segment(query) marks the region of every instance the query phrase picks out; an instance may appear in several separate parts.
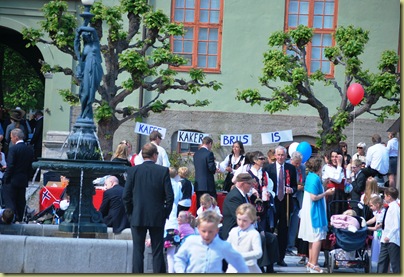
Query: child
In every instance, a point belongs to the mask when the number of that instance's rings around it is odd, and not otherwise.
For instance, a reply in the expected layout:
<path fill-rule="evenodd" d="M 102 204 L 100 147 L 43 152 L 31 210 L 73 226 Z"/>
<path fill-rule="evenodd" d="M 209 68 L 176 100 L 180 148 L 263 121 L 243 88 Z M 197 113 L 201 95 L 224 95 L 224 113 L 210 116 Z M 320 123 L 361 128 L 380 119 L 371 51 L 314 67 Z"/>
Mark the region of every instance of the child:
<path fill-rule="evenodd" d="M 244 258 L 249 269 L 249 273 L 262 273 L 262 272 L 257 263 L 257 259 L 261 258 L 262 254 L 261 238 L 259 232 L 255 228 L 253 224 L 257 220 L 256 209 L 254 206 L 248 203 L 244 203 L 238 207 L 236 211 L 237 223 L 238 227 L 234 227 L 230 232 L 227 240 L 233 247 L 237 251 L 241 253 Z M 238 271 L 231 265 L 229 265 L 226 273 L 235 273 Z"/>
<path fill-rule="evenodd" d="M 384 192 L 385 196 L 385 200 L 388 205 L 383 222 L 380 224 L 376 225 L 376 228 L 382 228 L 381 243 L 379 258 L 377 268 L 378 273 L 388 273 L 389 264 L 391 264 L 391 269 L 393 273 L 401 273 L 400 260 L 400 206 L 397 201 L 399 193 L 395 187 L 389 187 Z"/>
<path fill-rule="evenodd" d="M 178 217 L 180 211 L 188 211 L 191 206 L 192 202 L 191 201 L 194 190 L 192 183 L 187 179 L 189 174 L 189 171 L 187 167 L 180 167 L 178 170 L 178 174 L 180 178 L 179 183 L 181 187 L 182 195 L 183 195 L 181 199 L 178 204 L 178 210 L 177 215 Z"/>
<path fill-rule="evenodd" d="M 221 218 L 223 217 L 220 210 L 214 197 L 213 197 L 207 193 L 204 193 L 200 198 L 200 202 L 201 206 L 198 208 L 197 213 L 197 217 L 204 211 L 208 210 L 212 210 L 216 212 L 220 217 Z"/>
<path fill-rule="evenodd" d="M 175 178 L 177 174 L 177 170 L 173 167 L 169 167 L 169 172 L 172 186 L 174 194 L 174 200 L 172 210 L 169 217 L 166 221 L 164 229 L 165 229 L 164 240 L 164 247 L 166 248 L 167 260 L 167 265 L 168 273 L 174 273 L 174 255 L 177 247 L 180 243 L 180 239 L 179 235 L 178 224 L 176 214 L 177 216 L 177 207 L 179 199 L 182 197 L 181 189 L 179 183 L 175 181 L 174 177 Z"/>
<path fill-rule="evenodd" d="M 186 211 L 180 211 L 177 219 L 178 223 L 178 228 L 181 241 L 181 245 L 184 242 L 185 238 L 189 236 L 190 235 L 197 234 L 196 228 L 196 222 L 195 218 L 190 212 Z"/>
<path fill-rule="evenodd" d="M 381 229 L 377 229 L 377 225 L 383 221 L 383 218 L 385 213 L 385 209 L 383 206 L 383 201 L 381 197 L 379 196 L 375 196 L 370 199 L 369 204 L 370 209 L 373 211 L 374 217 L 367 221 L 367 225 L 372 225 L 376 223 L 376 226 L 373 227 L 368 227 L 369 232 L 370 231 L 374 231 L 373 233 L 373 237 L 371 249 L 371 260 L 372 266 L 376 264 L 376 266 L 379 258 L 380 248 L 380 242 L 382 230 Z"/>
<path fill-rule="evenodd" d="M 12 224 L 12 223 L 14 219 L 14 212 L 13 210 L 8 208 L 2 209 L 0 207 L 0 224 L 5 224 L 7 225 Z"/>
<path fill-rule="evenodd" d="M 240 253 L 233 249 L 230 243 L 224 241 L 219 238 L 218 233 L 219 230 L 218 225 L 221 219 L 216 212 L 209 210 L 203 212 L 198 218 L 198 231 L 200 235 L 195 235 L 189 236 L 179 248 L 178 252 L 174 255 L 174 267 L 176 273 L 222 273 L 222 260 L 224 259 L 240 273 L 249 273 L 248 268 L 243 258 Z"/>

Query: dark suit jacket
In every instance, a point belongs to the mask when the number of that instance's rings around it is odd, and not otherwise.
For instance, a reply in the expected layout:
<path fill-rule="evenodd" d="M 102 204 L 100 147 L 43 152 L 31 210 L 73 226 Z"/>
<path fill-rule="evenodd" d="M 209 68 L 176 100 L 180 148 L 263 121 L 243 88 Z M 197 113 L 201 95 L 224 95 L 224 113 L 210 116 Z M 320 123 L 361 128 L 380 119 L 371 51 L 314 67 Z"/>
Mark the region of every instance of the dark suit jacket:
<path fill-rule="evenodd" d="M 214 175 L 216 171 L 216 165 L 214 160 L 214 156 L 212 152 L 203 147 L 202 147 L 197 151 L 196 151 L 193 158 L 194 162 L 195 172 L 195 181 L 194 185 L 195 187 L 195 191 L 214 191 L 216 190 L 215 186 Z"/>
<path fill-rule="evenodd" d="M 229 233 L 232 228 L 237 226 L 237 221 L 235 212 L 239 205 L 240 205 L 247 202 L 241 193 L 237 188 L 233 188 L 226 196 L 222 207 L 223 223 L 222 221 L 221 238 L 225 241 L 228 237 Z"/>
<path fill-rule="evenodd" d="M 4 177 L 4 184 L 10 184 L 15 187 L 21 187 L 19 188 L 27 187 L 32 170 L 33 154 L 33 149 L 25 144 L 25 143 L 21 142 L 9 148 L 7 159 L 7 166 Z"/>
<path fill-rule="evenodd" d="M 365 191 L 366 186 L 366 182 L 367 176 L 361 171 L 360 170 L 356 177 L 355 175 L 355 179 L 352 183 L 353 188 L 351 194 L 351 199 L 359 201 L 362 193 Z M 356 207 L 356 202 L 355 205 Z"/>
<path fill-rule="evenodd" d="M 127 170 L 127 179 L 124 189 L 123 198 L 124 206 L 130 222 L 131 226 L 144 227 L 164 227 L 165 221 L 169 216 L 173 206 L 174 195 L 169 174 L 169 168 L 158 165 L 151 161 L 146 161 L 139 165 L 132 167 Z"/>
<path fill-rule="evenodd" d="M 42 149 L 43 134 L 43 117 L 41 118 L 35 122 L 35 127 L 32 138 L 31 139 L 30 144 L 34 146 L 34 149 Z"/>
<path fill-rule="evenodd" d="M 122 197 L 124 188 L 119 185 L 115 185 L 115 186 L 105 191 L 103 195 L 103 199 L 99 210 L 103 216 L 103 221 L 108 227 L 112 227 L 114 233 L 121 233 L 123 229 L 130 227 L 126 212 L 123 203 Z"/>
<path fill-rule="evenodd" d="M 286 171 L 289 171 L 290 179 L 290 186 L 293 190 L 293 192 L 297 192 L 297 186 L 296 169 L 293 165 L 286 163 L 284 163 L 284 173 L 285 183 L 286 181 Z M 275 192 L 277 198 L 277 190 L 278 186 L 277 181 L 277 176 L 276 163 L 275 163 L 268 165 L 267 169 L 270 179 L 274 182 L 274 187 L 273 191 Z"/>

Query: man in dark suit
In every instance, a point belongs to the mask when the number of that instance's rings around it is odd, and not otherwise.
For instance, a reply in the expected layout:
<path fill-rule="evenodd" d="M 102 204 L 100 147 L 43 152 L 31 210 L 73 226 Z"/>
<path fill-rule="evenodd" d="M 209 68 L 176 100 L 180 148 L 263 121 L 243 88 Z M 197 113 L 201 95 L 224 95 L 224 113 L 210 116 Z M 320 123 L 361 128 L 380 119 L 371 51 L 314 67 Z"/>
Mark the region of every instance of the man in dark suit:
<path fill-rule="evenodd" d="M 213 143 L 212 138 L 208 137 L 204 137 L 202 141 L 202 145 L 199 150 L 195 152 L 193 158 L 195 170 L 195 181 L 194 185 L 197 199 L 197 207 L 201 206 L 200 205 L 200 198 L 203 194 L 208 193 L 216 199 L 217 197 L 214 178 L 214 175 L 217 171 L 217 169 L 214 156 L 211 150 Z"/>
<path fill-rule="evenodd" d="M 105 190 L 103 196 L 102 202 L 99 210 L 103 216 L 103 221 L 108 227 L 112 227 L 114 233 L 120 233 L 126 228 L 130 227 L 126 212 L 124 207 L 122 198 L 124 189 L 122 185 L 120 187 L 118 178 L 114 176 L 109 176 L 104 183 Z"/>
<path fill-rule="evenodd" d="M 241 204 L 245 203 L 249 203 L 248 199 L 247 194 L 251 189 L 255 181 L 249 173 L 241 173 L 237 175 L 235 187 L 227 194 L 223 203 L 222 210 L 223 220 L 221 232 L 221 237 L 223 240 L 227 240 L 229 233 L 232 228 L 237 226 L 236 210 Z"/>
<path fill-rule="evenodd" d="M 33 155 L 33 150 L 24 143 L 24 133 L 21 129 L 15 128 L 10 133 L 11 142 L 14 146 L 9 148 L 7 163 L 7 167 L 4 176 L 3 194 L 5 207 L 14 210 L 16 216 L 15 221 L 21 222 L 23 219 L 26 203 L 25 195 L 32 169 Z"/>
<path fill-rule="evenodd" d="M 142 155 L 144 163 L 128 169 L 126 183 L 124 188 L 123 197 L 124 206 L 130 222 L 133 242 L 133 273 L 144 273 L 144 255 L 146 234 L 148 230 L 151 240 L 153 260 L 153 273 L 166 273 L 166 267 L 163 253 L 164 239 L 164 225 L 170 214 L 173 205 L 174 195 L 169 174 L 169 168 L 155 164 L 158 154 L 157 147 L 151 143 L 146 143 L 142 149 Z"/>
<path fill-rule="evenodd" d="M 284 261 L 286 251 L 288 236 L 288 230 L 287 219 L 293 210 L 292 194 L 297 191 L 297 185 L 296 168 L 291 164 L 285 163 L 287 154 L 286 149 L 282 146 L 278 146 L 275 151 L 276 162 L 268 166 L 267 170 L 270 178 L 274 184 L 273 190 L 276 194 L 275 199 L 275 209 L 276 207 L 275 222 L 278 236 L 279 248 L 279 260 L 278 265 L 283 266 L 288 266 Z M 289 201 L 289 213 L 287 216 L 287 204 Z"/>

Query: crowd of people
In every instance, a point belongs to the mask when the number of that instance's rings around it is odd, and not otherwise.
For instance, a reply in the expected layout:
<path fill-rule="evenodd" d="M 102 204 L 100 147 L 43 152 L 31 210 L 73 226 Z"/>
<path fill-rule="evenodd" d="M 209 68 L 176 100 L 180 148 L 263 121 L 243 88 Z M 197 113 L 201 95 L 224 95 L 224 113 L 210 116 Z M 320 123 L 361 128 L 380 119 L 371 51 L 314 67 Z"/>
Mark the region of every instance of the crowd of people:
<path fill-rule="evenodd" d="M 143 147 L 156 149 L 144 157 L 145 148 L 135 158 L 135 167 L 128 170 L 123 204 L 128 215 L 144 219 L 152 208 L 134 209 L 133 204 L 140 190 L 140 179 L 145 174 L 143 170 L 152 172 L 152 168 L 145 161 L 160 165 L 159 170 L 165 169 L 165 177 L 155 183 L 161 183 L 168 178 L 171 182 L 171 192 L 167 187 L 154 191 L 151 178 L 144 185 L 149 189 L 149 193 L 158 194 L 166 219 L 153 223 L 131 221 L 132 236 L 138 265 L 132 271 L 136 273 L 143 272 L 142 262 L 143 258 L 145 228 L 152 232 L 158 227 L 163 236 L 151 236 L 146 245 L 151 246 L 155 259 L 154 272 L 166 272 L 166 268 L 161 265 L 161 255 L 166 248 L 167 256 L 167 271 L 171 273 L 176 272 L 202 273 L 217 272 L 274 272 L 274 265 L 286 266 L 285 255 L 301 255 L 299 263 L 307 266 L 307 271 L 320 274 L 324 270 L 318 263 L 319 252 L 323 250 L 323 241 L 328 238 L 331 215 L 343 214 L 351 209 L 360 214 L 363 210 L 370 230 L 380 234 L 384 231 L 375 219 L 381 208 L 370 199 L 396 191 L 394 161 L 397 157 L 398 145 L 394 143 L 392 155 L 388 147 L 381 148 L 378 144 L 382 145 L 380 135 L 373 135 L 372 140 L 374 145 L 367 150 L 364 142 L 357 143 L 357 153 L 349 155 L 346 142 L 340 142 L 339 148 L 329 151 L 322 157 L 318 156 L 312 157 L 304 163 L 302 154 L 296 151 L 288 156 L 287 148 L 280 146 L 269 150 L 266 155 L 259 151 L 245 152 L 243 144 L 238 141 L 233 144 L 231 153 L 221 162 L 217 163 L 212 151 L 213 139 L 205 136 L 199 149 L 194 155 L 195 174 L 193 183 L 188 180 L 189 174 L 186 166 L 176 170 L 159 158 L 160 154 L 167 156 L 166 152 L 160 149 L 161 135 L 157 132 L 150 135 L 150 142 Z M 394 263 L 397 253 L 396 249 L 392 252 L 387 251 L 383 256 L 377 255 L 382 249 L 376 239 L 372 246 L 372 262 L 380 263 L 379 272 L 388 272 L 385 267 L 386 259 Z M 226 173 L 223 188 L 227 194 L 221 207 L 216 203 L 217 195 L 215 183 L 215 173 Z M 191 198 L 195 191 L 197 211 L 195 215 L 190 214 Z M 393 243 L 397 243 L 397 230 L 392 234 L 385 234 Z M 242 256 L 246 267 L 240 267 L 239 256 L 235 255 L 234 250 Z M 185 222 L 188 227 L 185 233 L 181 225 Z M 343 200 L 335 205 L 328 205 L 335 200 Z M 392 272 L 397 269 L 397 265 L 390 264 Z M 389 205 L 387 201 L 380 200 L 383 206 Z M 223 240 L 229 242 L 231 247 L 222 243 Z M 389 138 L 396 135 L 389 133 Z M 129 161 L 134 156 L 128 155 Z M 208 254 L 206 249 L 213 251 Z M 398 217 L 396 212 L 392 217 Z M 397 197 L 389 203 L 396 201 Z"/>
<path fill-rule="evenodd" d="M 7 114 L 3 109 L 1 112 L 0 137 L 0 207 L 6 211 L 5 215 L 10 215 L 9 211 L 10 209 L 13 215 L 12 220 L 6 220 L 0 221 L 9 223 L 22 222 L 26 209 L 26 200 L 25 195 L 29 180 L 33 177 L 32 162 L 41 157 L 42 147 L 43 114 L 40 110 L 32 114 L 30 120 L 27 120 L 25 111 L 18 107 L 11 110 Z"/>
<path fill-rule="evenodd" d="M 376 237 L 372 244 L 372 261 L 377 264 L 377 272 L 400 271 L 400 253 L 399 203 L 396 183 L 398 144 L 395 133 L 388 133 L 389 140 L 385 147 L 377 133 L 372 138 L 373 145 L 366 150 L 366 144 L 362 142 L 357 143 L 357 152 L 350 156 L 345 142 L 339 143 L 339 148 L 328 151 L 323 156 L 315 155 L 303 161 L 303 155 L 297 151 L 291 153 L 284 147 L 280 145 L 264 154 L 260 151 L 245 152 L 243 144 L 238 140 L 233 144 L 231 153 L 220 163 L 216 162 L 212 149 L 213 141 L 212 137 L 204 137 L 201 146 L 193 155 L 195 174 L 192 183 L 188 167 L 172 168 L 167 153 L 160 145 L 163 136 L 156 130 L 149 135 L 150 142 L 145 144 L 138 154 L 132 152 L 132 146 L 127 139 L 119 143 L 111 161 L 125 162 L 129 169 L 124 174 L 104 177 L 104 193 L 100 211 L 107 226 L 112 227 L 115 234 L 130 227 L 133 241 L 133 273 L 142 273 L 145 247 L 152 247 L 153 273 L 203 273 L 234 272 L 273 273 L 275 264 L 286 268 L 285 255 L 301 255 L 299 263 L 306 266 L 308 272 L 322 273 L 323 269 L 318 263 L 318 257 L 329 232 L 330 216 L 342 214 L 351 209 L 356 214 L 363 212 L 367 224 Z M 16 124 L 10 134 L 10 146 L 7 157 L 1 156 L 0 162 L 7 160 L 3 180 L 3 198 L 6 210 L 2 211 L 2 222 L 10 223 L 10 211 L 14 217 L 13 222 L 22 220 L 25 204 L 25 185 L 21 188 L 15 184 L 28 184 L 30 163 L 36 158 L 32 149 L 24 143 L 25 133 Z M 226 173 L 224 187 L 226 195 L 222 207 L 218 206 L 215 173 Z M 196 196 L 196 215 L 191 214 L 190 209 L 194 192 Z M 334 200 L 343 200 L 335 205 L 328 205 Z M 24 172 L 16 174 L 16 170 L 24 168 Z M 164 250 L 167 256 L 167 266 L 164 258 Z M 150 239 L 146 240 L 147 231 Z"/>

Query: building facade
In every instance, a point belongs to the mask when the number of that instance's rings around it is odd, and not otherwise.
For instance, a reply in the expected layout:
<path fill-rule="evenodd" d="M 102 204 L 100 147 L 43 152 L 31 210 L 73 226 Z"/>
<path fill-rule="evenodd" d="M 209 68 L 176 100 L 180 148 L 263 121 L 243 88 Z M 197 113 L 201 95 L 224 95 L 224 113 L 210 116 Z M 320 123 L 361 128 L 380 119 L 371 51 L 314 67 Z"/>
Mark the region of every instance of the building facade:
<path fill-rule="evenodd" d="M 193 67 L 203 68 L 207 75 L 207 80 L 216 80 L 223 84 L 222 89 L 217 92 L 205 89 L 194 95 L 187 94 L 187 100 L 209 99 L 211 104 L 202 108 L 190 108 L 178 105 L 174 105 L 168 110 L 160 114 L 152 114 L 143 122 L 168 129 L 162 144 L 169 152 L 186 152 L 195 150 L 195 145 L 182 145 L 176 142 L 178 131 L 186 130 L 210 134 L 217 143 L 221 134 L 252 134 L 252 145 L 245 150 L 260 150 L 265 153 L 276 144 L 261 144 L 261 133 L 285 130 L 292 130 L 294 142 L 307 141 L 314 146 L 320 121 L 316 110 L 302 105 L 274 115 L 268 115 L 261 106 L 251 106 L 235 99 L 237 90 L 252 88 L 265 89 L 258 84 L 262 71 L 263 54 L 268 48 L 267 44 L 269 35 L 276 31 L 295 28 L 300 23 L 316 29 L 313 42 L 308 50 L 309 70 L 314 71 L 319 69 L 337 81 L 343 82 L 343 73 L 341 68 L 335 67 L 322 57 L 324 47 L 334 44 L 332 34 L 338 26 L 352 25 L 370 31 L 370 39 L 363 55 L 363 66 L 371 71 L 375 71 L 382 52 L 388 49 L 397 50 L 399 46 L 400 0 L 389 0 L 382 3 L 378 0 L 189 0 L 156 1 L 149 0 L 149 4 L 156 10 L 160 9 L 170 16 L 172 21 L 183 23 L 188 32 L 184 37 L 177 37 L 172 39 L 173 51 L 189 59 L 189 63 L 178 70 L 186 71 Z M 71 82 L 70 78 L 61 74 L 46 74 L 45 79 L 45 117 L 44 122 L 45 148 L 45 156 L 56 154 L 51 150 L 61 146 L 77 116 L 77 109 L 63 102 L 57 90 L 70 88 L 74 91 L 78 90 Z M 8 1 L 0 0 L 0 29 L 12 30 L 17 37 L 23 27 L 37 27 L 42 17 L 40 9 L 47 0 L 30 0 Z M 354 147 L 360 140 L 371 146 L 371 134 L 378 133 L 387 141 L 387 130 L 394 121 L 396 117 L 382 124 L 376 122 L 373 116 L 365 114 L 359 118 L 344 131 L 347 139 L 349 153 L 355 153 Z M 76 63 L 71 58 L 54 47 L 39 43 L 37 47 L 43 60 L 52 65 L 59 65 L 74 68 Z M 135 150 L 149 140 L 146 136 L 139 136 L 134 133 L 135 121 L 122 124 L 111 141 L 115 147 L 122 139 L 128 139 L 134 142 Z M 321 86 L 314 89 L 321 91 L 320 99 L 332 109 L 338 106 L 332 87 Z M 219 162 L 231 151 L 230 147 L 219 147 L 214 148 Z M 81 5 L 80 1 L 68 1 L 71 12 L 78 16 Z M 165 97 L 183 98 L 181 92 L 173 91 Z M 137 106 L 139 101 L 134 97 L 129 97 L 130 105 Z M 103 0 L 104 5 L 115 4 L 114 0 Z M 154 94 L 145 94 L 144 102 L 152 98 Z M 2 36 L 1 40 L 14 39 Z"/>

